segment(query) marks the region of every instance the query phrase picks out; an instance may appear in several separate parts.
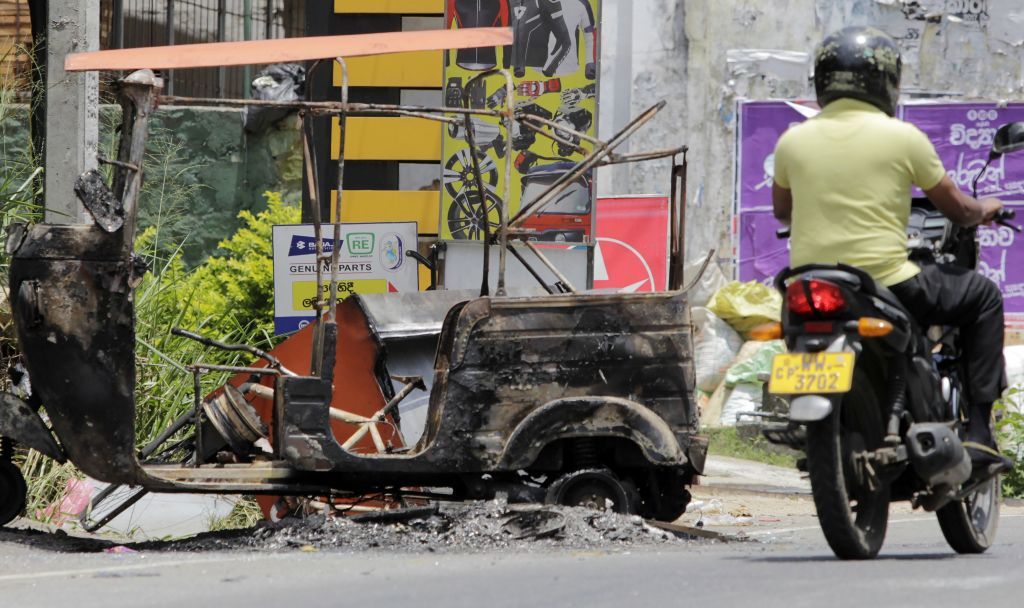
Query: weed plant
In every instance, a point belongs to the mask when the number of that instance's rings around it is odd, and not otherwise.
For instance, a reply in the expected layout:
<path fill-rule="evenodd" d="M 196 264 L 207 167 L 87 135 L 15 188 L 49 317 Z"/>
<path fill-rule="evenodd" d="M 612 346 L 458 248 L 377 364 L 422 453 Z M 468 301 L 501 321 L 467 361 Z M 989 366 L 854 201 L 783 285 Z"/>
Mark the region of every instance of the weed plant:
<path fill-rule="evenodd" d="M 1014 468 L 1002 476 L 1002 488 L 1004 496 L 1010 498 L 1024 498 L 1024 413 L 1021 409 L 1024 404 L 1024 386 L 1018 385 L 1008 390 L 1001 401 L 996 404 L 996 409 L 998 416 L 997 429 L 999 434 L 1000 444 L 1009 457 L 1015 460 Z"/>

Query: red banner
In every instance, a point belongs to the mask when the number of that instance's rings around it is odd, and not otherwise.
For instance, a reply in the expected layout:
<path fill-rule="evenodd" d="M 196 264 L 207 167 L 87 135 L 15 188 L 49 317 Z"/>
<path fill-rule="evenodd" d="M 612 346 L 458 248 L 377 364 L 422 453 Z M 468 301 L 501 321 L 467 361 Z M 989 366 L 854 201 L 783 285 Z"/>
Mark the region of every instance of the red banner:
<path fill-rule="evenodd" d="M 667 289 L 669 259 L 670 219 L 669 198 L 664 196 L 624 196 L 598 198 L 596 208 L 596 242 L 594 266 L 594 289 L 613 289 L 626 292 L 642 292 L 663 291 Z"/>

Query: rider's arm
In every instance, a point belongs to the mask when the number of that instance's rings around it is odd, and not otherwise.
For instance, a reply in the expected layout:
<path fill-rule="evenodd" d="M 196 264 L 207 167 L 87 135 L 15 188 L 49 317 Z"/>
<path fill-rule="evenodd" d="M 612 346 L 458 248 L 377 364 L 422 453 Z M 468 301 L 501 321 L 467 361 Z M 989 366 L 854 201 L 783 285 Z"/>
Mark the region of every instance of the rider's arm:
<path fill-rule="evenodd" d="M 1002 207 L 1002 203 L 997 199 L 992 198 L 976 199 L 962 192 L 947 174 L 940 181 L 936 186 L 924 191 L 929 200 L 947 217 L 957 224 L 968 227 L 991 222 Z"/>
<path fill-rule="evenodd" d="M 792 207 L 792 193 L 790 189 L 782 187 L 778 182 L 773 182 L 772 198 L 773 208 L 773 213 L 776 219 L 786 226 L 791 225 Z"/>
<path fill-rule="evenodd" d="M 925 134 L 912 125 L 907 125 L 907 158 L 911 181 L 922 189 L 936 208 L 952 221 L 959 225 L 968 227 L 993 221 L 995 214 L 1003 207 L 998 199 L 986 199 L 978 200 L 963 193 L 946 172 L 937 154 L 933 144 Z"/>

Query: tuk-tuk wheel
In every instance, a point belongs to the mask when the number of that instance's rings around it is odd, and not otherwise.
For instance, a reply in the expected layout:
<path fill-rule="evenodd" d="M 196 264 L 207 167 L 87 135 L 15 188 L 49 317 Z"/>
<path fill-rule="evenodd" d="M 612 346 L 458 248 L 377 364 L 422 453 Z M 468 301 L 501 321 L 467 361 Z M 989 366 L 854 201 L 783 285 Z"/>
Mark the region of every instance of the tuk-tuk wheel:
<path fill-rule="evenodd" d="M 0 526 L 6 525 L 23 513 L 26 505 L 27 487 L 25 480 L 19 468 L 10 461 L 5 459 L 0 459 Z"/>
<path fill-rule="evenodd" d="M 609 510 L 625 514 L 635 513 L 635 491 L 628 488 L 612 471 L 603 468 L 578 470 L 559 476 L 549 487 L 544 501 L 548 504 L 582 507 L 602 511 Z"/>

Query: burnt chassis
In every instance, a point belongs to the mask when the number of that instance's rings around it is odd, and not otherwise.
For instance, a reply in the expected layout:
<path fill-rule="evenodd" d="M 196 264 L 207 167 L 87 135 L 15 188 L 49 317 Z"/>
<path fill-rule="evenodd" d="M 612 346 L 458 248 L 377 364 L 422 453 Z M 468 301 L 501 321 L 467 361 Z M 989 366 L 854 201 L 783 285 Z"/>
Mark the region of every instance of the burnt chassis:
<path fill-rule="evenodd" d="M 18 226 L 10 234 L 12 308 L 19 345 L 36 393 L 30 405 L 7 393 L 0 408 L 0 435 L 63 461 L 66 457 L 94 479 L 157 491 L 308 495 L 362 494 L 374 490 L 440 486 L 454 489 L 453 498 L 489 496 L 504 483 L 521 488 L 522 471 L 533 477 L 598 467 L 610 469 L 640 489 L 636 500 L 650 516 L 673 517 L 689 498 L 683 487 L 702 471 L 707 442 L 697 434 L 691 330 L 682 279 L 685 148 L 632 155 L 616 155 L 613 149 L 661 109 L 656 105 L 606 144 L 581 133 L 570 134 L 594 147 L 593 153 L 564 139 L 567 129 L 538 117 L 514 113 L 512 78 L 501 70 L 478 77 L 504 76 L 509 104 L 503 111 L 349 104 L 345 85 L 341 103 L 263 103 L 338 115 L 343 127 L 347 113 L 418 116 L 448 122 L 462 116 L 471 148 L 473 143 L 472 115 L 497 117 L 508 130 L 513 120 L 586 153 L 573 170 L 511 219 L 502 205 L 496 235 L 483 223 L 488 242 L 499 247 L 497 294 L 490 296 L 486 261 L 481 296 L 451 308 L 441 328 L 425 434 L 411 450 L 359 455 L 341 446 L 331 431 L 329 405 L 336 387 L 332 376 L 338 338 L 337 314 L 361 307 L 358 295 L 338 305 L 335 274 L 316 299 L 317 321 L 310 376 L 295 376 L 281 366 L 234 368 L 195 364 L 197 454 L 204 425 L 199 389 L 200 374 L 213 370 L 243 372 L 270 379 L 273 386 L 272 456 L 242 464 L 211 464 L 198 457 L 188 464 L 140 464 L 135 435 L 135 323 L 133 291 L 145 270 L 132 252 L 148 117 L 156 107 L 160 82 L 146 69 L 121 80 L 122 138 L 114 173 L 112 188 L 87 174 L 75 190 L 94 220 L 91 224 Z M 684 163 L 673 168 L 671 292 L 644 294 L 579 294 L 531 242 L 532 231 L 520 228 L 525 219 L 556 198 L 561 188 L 598 165 L 681 155 Z M 515 256 L 543 284 L 547 297 L 507 298 L 504 277 L 507 252 Z M 548 286 L 511 241 L 518 238 L 560 281 Z M 313 208 L 318 260 L 332 259 L 323 249 L 314 187 Z M 344 150 L 341 146 L 338 192 L 342 193 Z M 44 403 L 52 432 L 36 412 Z M 474 167 L 477 186 L 482 186 L 479 167 Z M 340 237 L 340 224 L 334 224 L 335 244 Z M 341 217 L 338 195 L 334 217 Z"/>

